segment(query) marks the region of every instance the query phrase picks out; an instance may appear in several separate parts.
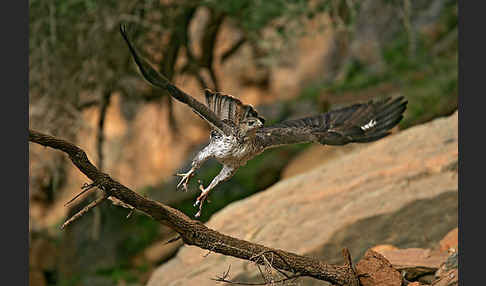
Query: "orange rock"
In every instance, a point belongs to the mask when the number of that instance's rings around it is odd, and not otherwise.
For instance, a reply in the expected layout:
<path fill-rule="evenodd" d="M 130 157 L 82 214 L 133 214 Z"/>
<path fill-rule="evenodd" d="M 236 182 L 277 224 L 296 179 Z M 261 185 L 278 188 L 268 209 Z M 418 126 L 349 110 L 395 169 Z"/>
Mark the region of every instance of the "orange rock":
<path fill-rule="evenodd" d="M 365 148 L 367 144 L 350 144 L 342 146 L 322 146 L 318 144 L 311 146 L 304 152 L 295 157 L 283 170 L 281 176 L 283 178 L 289 178 L 294 176 L 300 174 L 310 171 L 319 166 L 323 164 L 332 160 L 337 159 L 351 152 L 353 152 L 361 148 Z"/>
<path fill-rule="evenodd" d="M 382 245 L 378 245 L 371 248 L 371 250 L 378 252 L 378 253 L 383 254 L 384 251 L 394 250 L 398 250 L 398 248 L 392 245 L 388 244 L 384 244 Z"/>
<path fill-rule="evenodd" d="M 358 276 L 359 275 L 367 275 L 360 277 L 360 282 L 362 286 L 398 286 L 402 285 L 402 278 L 401 274 L 397 270 L 392 267 L 392 265 L 384 256 L 377 252 L 370 249 L 365 253 L 364 257 L 360 260 L 356 266 Z"/>
<path fill-rule="evenodd" d="M 447 234 L 444 237 L 439 243 L 439 248 L 441 251 L 445 251 L 451 248 L 457 249 L 458 247 L 458 228 L 456 228 L 452 230 Z"/>
<path fill-rule="evenodd" d="M 430 249 L 412 248 L 404 249 L 389 250 L 383 251 L 383 256 L 387 258 L 393 265 L 397 269 L 404 269 L 416 267 L 420 267 L 434 269 L 438 269 L 442 263 L 446 260 L 448 256 L 448 252 L 431 251 Z"/>
<path fill-rule="evenodd" d="M 444 274 L 436 280 L 434 282 L 432 285 L 435 286 L 455 286 L 459 285 L 458 279 L 459 273 L 457 267 L 456 269 L 452 269 Z"/>

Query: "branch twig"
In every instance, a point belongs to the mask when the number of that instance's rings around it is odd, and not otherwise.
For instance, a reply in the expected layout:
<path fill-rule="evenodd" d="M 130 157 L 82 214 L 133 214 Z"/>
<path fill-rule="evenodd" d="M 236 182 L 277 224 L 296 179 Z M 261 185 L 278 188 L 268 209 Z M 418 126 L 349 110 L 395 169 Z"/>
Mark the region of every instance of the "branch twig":
<path fill-rule="evenodd" d="M 278 280 L 270 281 L 272 282 L 267 281 L 259 266 L 258 268 L 264 280 L 264 282 L 251 282 L 233 281 L 229 279 L 228 280 L 231 265 L 229 265 L 228 269 L 225 273 L 224 271 L 221 276 L 211 279 L 217 282 L 221 282 L 236 285 L 250 285 L 254 286 L 259 285 L 268 285 L 270 282 L 273 286 L 274 284 L 283 283 L 291 280 L 293 281 L 303 276 L 304 275 L 296 274 L 291 276 L 285 275 L 285 278 L 283 278 Z"/>
<path fill-rule="evenodd" d="M 63 205 L 66 206 L 68 205 L 79 197 L 83 194 L 87 192 L 92 189 L 92 188 L 97 186 L 96 182 L 91 184 L 84 184 L 82 187 L 82 191 L 76 195 L 70 200 Z"/>
<path fill-rule="evenodd" d="M 101 203 L 106 199 L 107 199 L 108 195 L 104 194 L 103 196 L 97 199 L 86 206 L 85 207 L 70 218 L 61 226 L 61 229 L 63 229 L 67 226 L 73 222 L 78 219 L 85 214 L 91 209 L 95 207 Z"/>
<path fill-rule="evenodd" d="M 180 235 L 184 243 L 225 255 L 247 260 L 251 260 L 258 253 L 272 252 L 276 254 L 272 262 L 272 267 L 282 270 L 297 273 L 301 276 L 307 276 L 330 282 L 337 285 L 359 286 L 359 281 L 352 266 L 349 253 L 346 249 L 344 253 L 347 262 L 343 265 L 327 264 L 315 258 L 303 256 L 282 250 L 274 249 L 261 245 L 242 240 L 225 235 L 207 227 L 199 221 L 192 219 L 178 210 L 161 203 L 148 199 L 136 193 L 113 179 L 108 175 L 98 170 L 89 160 L 85 152 L 78 147 L 64 140 L 29 129 L 29 141 L 48 147 L 60 150 L 68 154 L 74 165 L 91 180 L 96 183 L 104 192 L 104 196 L 89 205 L 85 209 L 94 207 L 110 195 L 146 214 L 159 222 L 171 228 Z M 63 228 L 82 215 L 78 214 L 63 225 Z M 256 263 L 263 264 L 259 259 Z"/>

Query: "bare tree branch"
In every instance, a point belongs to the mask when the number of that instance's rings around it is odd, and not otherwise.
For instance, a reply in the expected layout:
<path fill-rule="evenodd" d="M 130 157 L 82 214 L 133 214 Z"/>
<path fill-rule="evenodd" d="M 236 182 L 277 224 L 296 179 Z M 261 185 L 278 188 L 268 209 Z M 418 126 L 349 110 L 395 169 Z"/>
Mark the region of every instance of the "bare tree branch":
<path fill-rule="evenodd" d="M 109 106 L 112 91 L 111 86 L 107 88 L 104 90 L 101 101 L 100 112 L 98 123 L 97 143 L 98 161 L 98 168 L 101 170 L 105 169 L 104 168 L 104 158 L 103 147 L 105 139 L 104 128 L 104 126 L 107 110 Z"/>
<path fill-rule="evenodd" d="M 264 282 L 252 282 L 234 281 L 228 278 L 231 266 L 230 264 L 227 271 L 222 273 L 222 275 L 212 279 L 213 280 L 217 282 L 221 282 L 230 284 L 235 285 L 273 285 L 281 283 L 284 283 L 288 281 L 289 281 L 293 282 L 304 275 L 296 274 L 290 276 L 281 272 L 280 273 L 284 274 L 285 277 L 281 279 L 268 281 L 263 272 L 258 264 L 257 265 L 257 266 L 262 277 L 263 281 Z M 274 269 L 272 265 L 268 265 Z M 276 269 L 279 271 L 281 270 Z"/>
<path fill-rule="evenodd" d="M 104 195 L 98 198 L 94 201 L 89 204 L 80 211 L 78 212 L 65 222 L 61 227 L 61 229 L 63 229 L 67 226 L 73 222 L 78 219 L 85 214 L 90 210 L 98 205 L 104 201 L 108 196 L 109 195 L 104 194 Z"/>
<path fill-rule="evenodd" d="M 29 129 L 29 141 L 48 147 L 60 150 L 68 154 L 74 165 L 105 192 L 103 199 L 109 196 L 114 197 L 142 212 L 177 232 L 185 244 L 192 245 L 214 252 L 250 261 L 257 254 L 272 252 L 276 254 L 272 262 L 272 266 L 281 270 L 295 272 L 302 276 L 307 276 L 326 281 L 339 285 L 359 286 L 359 282 L 355 272 L 350 262 L 349 252 L 345 250 L 346 263 L 342 265 L 327 264 L 315 258 L 302 256 L 282 250 L 274 249 L 261 245 L 231 237 L 220 233 L 207 227 L 199 221 L 192 219 L 178 210 L 158 202 L 143 197 L 113 179 L 105 173 L 99 171 L 89 160 L 85 152 L 78 147 L 64 140 Z M 257 260 L 256 263 L 263 264 L 262 260 Z"/>
<path fill-rule="evenodd" d="M 220 60 L 221 62 L 222 63 L 226 61 L 229 58 L 235 53 L 239 50 L 239 49 L 247 40 L 248 39 L 244 36 L 242 36 L 234 45 L 223 53 Z"/>
<path fill-rule="evenodd" d="M 257 286 L 261 286 L 270 284 L 270 283 L 266 281 L 264 282 L 241 282 L 229 280 L 227 278 L 221 277 L 219 277 L 215 279 L 212 279 L 217 282 L 222 282 L 235 285 L 242 285 Z M 274 284 L 283 283 L 292 280 L 292 281 L 300 277 L 301 277 L 301 275 L 297 275 L 295 276 L 287 277 L 282 279 L 271 282 L 272 284 L 270 285 Z"/>
<path fill-rule="evenodd" d="M 64 206 L 66 206 L 68 205 L 82 195 L 90 190 L 94 187 L 96 187 L 97 186 L 93 183 L 94 184 L 84 184 L 81 189 L 83 190 L 72 198 L 72 199 L 67 202 L 66 202 Z"/>

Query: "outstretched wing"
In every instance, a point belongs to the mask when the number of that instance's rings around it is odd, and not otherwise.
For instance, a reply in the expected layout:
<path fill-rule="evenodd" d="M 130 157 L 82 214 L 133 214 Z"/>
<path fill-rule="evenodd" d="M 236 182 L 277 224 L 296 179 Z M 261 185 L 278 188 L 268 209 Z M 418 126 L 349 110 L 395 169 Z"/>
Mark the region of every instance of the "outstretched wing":
<path fill-rule="evenodd" d="M 399 123 L 403 117 L 403 113 L 406 108 L 407 102 L 403 97 L 399 97 L 393 100 L 390 97 L 380 101 L 360 104 L 356 104 L 315 116 L 300 119 L 284 121 L 275 125 L 261 128 L 257 132 L 260 144 L 266 148 L 287 144 L 310 142 L 315 142 L 328 145 L 342 145 L 355 142 L 359 143 L 375 141 L 390 134 L 389 130 Z"/>
<path fill-rule="evenodd" d="M 264 123 L 264 118 L 259 116 L 255 109 L 251 105 L 247 105 L 243 104 L 240 100 L 229 95 L 223 94 L 219 92 L 213 92 L 206 88 L 205 92 L 207 107 L 217 115 L 219 119 L 223 120 L 228 120 L 237 125 L 244 119 L 248 117 L 256 117 L 260 119 Z"/>
<path fill-rule="evenodd" d="M 227 135 L 231 134 L 231 127 L 222 121 L 210 108 L 184 92 L 171 83 L 167 78 L 153 68 L 149 63 L 139 56 L 136 50 L 128 38 L 126 31 L 126 26 L 122 24 L 120 27 L 121 34 L 126 42 L 133 57 L 144 79 L 154 86 L 160 88 L 165 89 L 169 92 L 171 96 L 191 107 L 193 111 L 208 122 L 214 130 L 216 130 Z"/>

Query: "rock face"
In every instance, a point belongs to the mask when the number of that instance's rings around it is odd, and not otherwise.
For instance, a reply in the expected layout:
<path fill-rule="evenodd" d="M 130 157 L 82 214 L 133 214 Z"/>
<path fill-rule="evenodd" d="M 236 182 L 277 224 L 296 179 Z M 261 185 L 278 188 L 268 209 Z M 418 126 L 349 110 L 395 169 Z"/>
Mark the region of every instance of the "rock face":
<path fill-rule="evenodd" d="M 414 127 L 395 134 L 316 167 L 312 170 L 283 180 L 264 191 L 230 205 L 212 217 L 208 226 L 225 234 L 268 246 L 302 254 L 313 255 L 333 263 L 342 263 L 341 253 L 342 247 L 348 247 L 355 262 L 372 246 L 380 244 L 390 244 L 400 248 L 421 247 L 426 248 L 435 245 L 451 230 L 457 226 L 458 156 L 458 112 L 447 118 L 441 118 L 424 125 Z M 153 274 L 147 285 L 215 285 L 214 278 L 227 270 L 231 264 L 230 278 L 236 281 L 256 281 L 260 275 L 257 267 L 246 261 L 213 253 L 194 247 L 184 246 L 172 260 L 158 268 Z M 302 279 L 303 285 L 316 285 L 321 282 L 311 279 Z"/>
<path fill-rule="evenodd" d="M 455 249 L 457 249 L 458 245 L 458 228 L 456 228 L 452 230 L 440 241 L 439 249 L 442 251 L 448 250 L 452 248 Z"/>
<path fill-rule="evenodd" d="M 415 281 L 417 277 L 420 277 L 429 274 L 434 274 L 439 268 L 443 262 L 447 259 L 449 255 L 447 251 L 442 251 L 417 248 L 409 248 L 403 249 L 382 251 L 381 254 L 390 262 L 394 269 L 398 270 L 404 273 L 404 277 L 409 281 Z"/>
<path fill-rule="evenodd" d="M 407 281 L 409 286 L 432 285 L 436 286 L 441 285 L 458 285 L 458 279 L 457 275 L 458 265 L 458 240 L 457 238 L 458 228 L 454 228 L 436 245 L 432 249 L 412 248 L 400 249 L 394 246 L 386 244 L 376 246 L 366 251 L 364 257 L 357 263 L 356 268 L 358 274 L 367 274 L 360 277 L 360 281 L 362 285 L 393 285 L 396 281 L 396 273 L 399 272 L 398 286 Z M 444 248 L 444 243 L 451 247 Z"/>
<path fill-rule="evenodd" d="M 362 260 L 360 260 L 356 266 L 358 276 L 359 275 L 363 275 L 360 279 L 360 284 L 363 286 L 391 286 L 395 285 L 398 286 L 402 285 L 402 277 L 399 271 L 393 268 L 391 263 L 381 254 L 372 250 L 368 250 L 365 254 Z"/>

